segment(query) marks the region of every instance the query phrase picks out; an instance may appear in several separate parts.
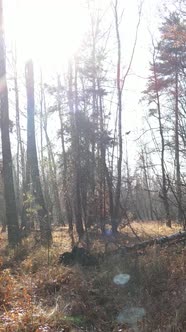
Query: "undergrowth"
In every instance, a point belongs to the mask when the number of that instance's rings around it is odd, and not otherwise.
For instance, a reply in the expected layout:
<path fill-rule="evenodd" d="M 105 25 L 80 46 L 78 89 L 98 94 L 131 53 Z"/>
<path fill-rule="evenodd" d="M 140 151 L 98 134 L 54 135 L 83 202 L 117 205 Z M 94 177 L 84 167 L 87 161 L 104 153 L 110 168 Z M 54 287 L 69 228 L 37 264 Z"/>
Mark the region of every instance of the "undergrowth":
<path fill-rule="evenodd" d="M 61 235 L 57 229 L 54 235 L 54 243 L 50 250 L 37 246 L 29 239 L 13 252 L 5 248 L 1 248 L 0 271 L 0 331 L 15 332 L 57 332 L 94 331 L 113 332 L 132 331 L 136 329 L 141 332 L 160 331 L 186 331 L 186 282 L 185 278 L 186 266 L 185 249 L 182 244 L 175 246 L 162 248 L 155 246 L 141 253 L 120 255 L 121 254 L 107 255 L 99 266 L 87 268 L 77 265 L 68 268 L 58 264 L 59 254 L 70 249 L 69 240 L 67 230 L 63 230 Z M 145 313 L 144 317 L 137 322 L 137 327 L 132 326 L 128 321 L 118 321 L 118 316 L 132 308 L 142 308 Z M 115 284 L 114 277 L 118 275 L 127 275 L 131 278 L 126 284 Z M 104 250 L 104 243 L 102 239 L 97 238 L 93 247 L 94 252 Z M 145 224 L 144 228 L 149 237 L 152 232 L 152 225 Z M 154 231 L 159 229 L 156 224 Z M 124 244 L 127 238 L 123 238 Z M 137 228 L 139 234 L 139 224 Z"/>

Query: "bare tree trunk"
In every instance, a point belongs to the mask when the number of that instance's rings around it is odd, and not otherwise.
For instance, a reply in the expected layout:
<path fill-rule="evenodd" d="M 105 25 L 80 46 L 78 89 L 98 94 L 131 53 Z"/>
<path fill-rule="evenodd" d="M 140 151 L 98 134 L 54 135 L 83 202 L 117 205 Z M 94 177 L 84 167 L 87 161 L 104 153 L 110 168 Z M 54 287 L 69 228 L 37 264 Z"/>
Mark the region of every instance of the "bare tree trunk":
<path fill-rule="evenodd" d="M 60 202 L 57 180 L 57 171 L 54 158 L 51 142 L 48 135 L 48 131 L 47 129 L 48 125 L 47 122 L 48 122 L 46 110 L 46 105 L 45 107 L 45 114 L 43 123 L 45 135 L 47 146 L 48 155 L 49 163 L 49 167 L 51 180 L 52 188 L 54 199 L 54 206 L 56 214 L 57 224 L 65 226 L 64 220 L 63 220 Z"/>
<path fill-rule="evenodd" d="M 42 191 L 39 173 L 38 160 L 37 155 L 35 135 L 35 111 L 34 88 L 34 84 L 33 65 L 32 61 L 28 61 L 25 68 L 26 76 L 26 80 L 27 102 L 27 162 L 30 166 L 30 171 L 33 188 L 34 195 L 37 202 L 35 203 L 39 205 L 38 212 L 37 210 L 40 226 L 40 231 L 41 241 L 44 245 L 50 243 L 52 239 L 51 230 L 47 208 L 46 208 Z"/>
<path fill-rule="evenodd" d="M 92 117 L 93 127 L 92 148 L 92 177 L 91 182 L 93 201 L 93 205 L 94 215 L 96 214 L 95 211 L 96 207 L 95 196 L 95 189 L 96 185 L 95 182 L 96 162 L 95 154 L 96 152 L 96 141 L 95 137 L 96 133 L 95 133 L 98 116 L 97 103 L 96 104 L 97 99 L 96 90 L 96 70 L 97 72 L 96 65 L 96 46 L 98 31 L 99 21 L 98 17 L 94 17 L 93 13 L 91 16 L 91 40 L 92 44 L 91 57 L 91 61 L 92 71 L 91 69 L 92 75 Z"/>
<path fill-rule="evenodd" d="M 101 132 L 100 139 L 100 153 L 101 157 L 100 164 L 100 210 L 101 226 L 101 230 L 103 234 L 105 230 L 105 220 L 106 216 L 105 199 L 105 163 L 106 165 L 105 158 L 105 152 L 104 133 L 104 114 L 102 102 L 102 97 L 100 93 L 99 99 L 99 103 L 100 121 L 100 134 Z M 98 82 L 98 88 L 100 91 L 100 82 Z"/>
<path fill-rule="evenodd" d="M 65 147 L 64 128 L 63 117 L 61 107 L 60 92 L 59 94 L 60 88 L 60 79 L 58 76 L 57 81 L 57 102 L 58 112 L 60 123 L 60 132 L 62 149 L 63 157 L 63 163 L 64 167 L 63 176 L 63 188 L 64 194 L 65 206 L 68 224 L 69 226 L 69 231 L 72 235 L 73 229 L 73 220 L 72 207 L 71 205 L 69 191 L 67 181 L 67 159 Z"/>
<path fill-rule="evenodd" d="M 6 232 L 7 225 L 6 218 L 6 208 L 4 191 L 5 193 L 4 189 L 3 172 L 3 164 L 1 159 L 0 164 L 0 194 L 1 198 L 0 196 L 1 205 L 0 216 L 2 223 L 2 228 L 1 233 Z"/>
<path fill-rule="evenodd" d="M 127 185 L 127 190 L 125 202 L 123 209 L 123 215 L 126 219 L 128 214 L 127 212 L 130 211 L 133 213 L 134 211 L 134 215 L 138 215 L 137 211 L 136 211 L 137 209 L 133 195 L 132 182 L 131 178 L 129 165 L 128 150 L 128 142 L 127 135 L 131 134 L 129 133 L 125 133 L 125 137 L 126 151 L 126 167 Z"/>
<path fill-rule="evenodd" d="M 156 96 L 157 104 L 158 115 L 159 129 L 161 140 L 161 162 L 162 182 L 162 198 L 166 215 L 166 225 L 169 227 L 171 227 L 171 221 L 169 207 L 168 197 L 167 192 L 168 194 L 168 188 L 166 176 L 165 165 L 165 143 L 163 131 L 162 120 L 161 110 L 159 93 L 158 90 L 158 82 L 156 70 L 155 61 L 155 50 L 154 48 L 153 59 L 153 66 L 155 85 Z"/>
<path fill-rule="evenodd" d="M 44 198 L 47 205 L 49 214 L 50 222 L 51 223 L 53 219 L 52 212 L 53 204 L 52 202 L 50 193 L 49 186 L 47 182 L 47 177 L 45 171 L 46 166 L 45 161 L 44 154 L 43 135 L 43 109 L 45 102 L 43 87 L 42 76 L 42 71 L 41 73 L 41 86 L 40 105 L 40 147 L 41 169 L 42 181 L 44 194 Z"/>
<path fill-rule="evenodd" d="M 111 223 L 113 223 L 112 219 L 114 215 L 114 203 L 113 192 L 113 188 L 112 177 L 106 164 L 106 161 L 105 163 L 105 170 L 107 183 L 109 196 L 109 207 L 111 219 Z M 113 227 L 113 224 L 112 225 Z"/>
<path fill-rule="evenodd" d="M 79 238 L 82 238 L 84 231 L 82 216 L 81 191 L 80 190 L 81 183 L 80 182 L 80 154 L 79 137 L 77 125 L 78 113 L 78 107 L 77 84 L 77 68 L 75 68 L 75 103 L 74 101 L 73 90 L 72 69 L 72 65 L 70 62 L 69 69 L 69 86 L 68 101 L 71 114 L 71 119 L 72 141 L 72 152 L 73 156 L 74 172 L 74 211 L 76 222 L 76 228 Z"/>
<path fill-rule="evenodd" d="M 76 227 L 79 238 L 80 238 L 84 235 L 84 231 L 82 215 L 82 211 L 81 192 L 81 176 L 80 171 L 81 173 L 80 158 L 80 140 L 78 130 L 78 115 L 79 111 L 78 106 L 78 93 L 77 78 L 78 72 L 77 68 L 77 64 L 75 61 L 75 77 L 74 81 L 75 95 L 75 115 L 74 119 L 75 139 L 75 146 L 74 144 L 75 150 L 75 158 L 76 162 L 75 171 L 75 182 L 76 200 L 76 204 L 75 208 L 76 214 Z"/>
<path fill-rule="evenodd" d="M 122 103 L 122 94 L 125 82 L 130 70 L 134 56 L 135 51 L 136 47 L 139 27 L 140 26 L 142 6 L 142 1 L 139 7 L 139 14 L 134 41 L 132 51 L 128 65 L 124 76 L 121 78 L 121 44 L 119 27 L 120 21 L 119 23 L 118 10 L 118 0 L 115 0 L 114 7 L 115 29 L 116 33 L 117 49 L 117 94 L 118 107 L 117 109 L 118 115 L 118 133 L 119 149 L 118 153 L 117 172 L 117 178 L 115 194 L 114 207 L 114 214 L 111 218 L 112 222 L 112 229 L 113 233 L 117 233 L 117 229 L 120 217 L 120 207 L 121 185 L 121 175 L 123 155 L 123 150 L 122 129 L 122 110 L 123 112 Z"/>
<path fill-rule="evenodd" d="M 8 93 L 6 77 L 6 59 L 4 42 L 3 25 L 3 9 L 2 0 L 0 0 L 0 76 L 1 88 L 0 92 L 1 112 L 1 133 L 2 145 L 3 167 L 3 173 L 4 185 L 6 208 L 6 212 L 8 231 L 8 241 L 11 246 L 14 246 L 18 244 L 20 240 L 20 236 L 19 229 L 17 212 L 16 203 L 15 193 L 13 180 L 12 159 L 10 142 L 9 127 L 9 112 Z"/>
<path fill-rule="evenodd" d="M 23 191 L 25 186 L 25 180 L 26 178 L 25 169 L 24 150 L 21 132 L 20 116 L 19 95 L 18 81 L 17 74 L 17 60 L 16 49 L 15 51 L 15 60 L 14 67 L 15 65 L 14 80 L 15 98 L 16 118 L 16 126 L 17 146 L 17 189 L 16 187 L 17 195 L 17 202 L 19 214 L 22 218 L 21 210 L 22 212 L 23 193 L 24 195 Z M 21 219 L 21 224 L 23 227 L 23 222 Z M 20 160 L 21 162 L 21 170 L 20 167 Z M 21 178 L 22 180 L 22 187 L 21 184 Z"/>
<path fill-rule="evenodd" d="M 178 200 L 178 221 L 181 222 L 183 221 L 182 198 L 181 184 L 180 165 L 180 160 L 179 141 L 179 115 L 178 96 L 178 74 L 176 69 L 175 84 L 175 156 L 176 176 L 176 189 Z"/>
<path fill-rule="evenodd" d="M 147 169 L 148 168 L 147 161 L 145 159 L 144 151 L 142 151 L 141 157 L 142 161 L 143 171 L 145 179 L 145 184 L 148 196 L 148 200 L 149 204 L 148 204 L 150 211 L 150 219 L 152 220 L 154 219 L 153 214 L 153 208 L 151 194 L 149 186 L 149 182 L 148 178 Z M 147 156 L 146 150 L 145 153 Z"/>
<path fill-rule="evenodd" d="M 117 87 L 118 109 L 118 129 L 119 149 L 119 153 L 117 167 L 117 178 L 116 189 L 115 198 L 114 211 L 114 215 L 112 218 L 112 229 L 113 233 L 117 233 L 117 226 L 119 222 L 119 213 L 121 189 L 121 173 L 122 163 L 123 151 L 122 130 L 122 97 L 121 76 L 121 45 L 119 29 L 118 8 L 118 0 L 116 0 L 114 8 L 115 18 L 116 40 L 117 38 Z"/>

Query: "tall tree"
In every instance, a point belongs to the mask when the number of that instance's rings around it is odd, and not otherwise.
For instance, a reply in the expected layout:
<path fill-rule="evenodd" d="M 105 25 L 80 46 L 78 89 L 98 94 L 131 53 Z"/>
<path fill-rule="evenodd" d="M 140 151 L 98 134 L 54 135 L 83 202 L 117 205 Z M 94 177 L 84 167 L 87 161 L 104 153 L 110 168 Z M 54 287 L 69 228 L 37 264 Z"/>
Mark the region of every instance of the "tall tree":
<path fill-rule="evenodd" d="M 68 170 L 67 157 L 67 156 L 65 144 L 65 129 L 64 131 L 65 124 L 62 107 L 61 96 L 60 91 L 65 89 L 62 88 L 59 75 L 58 74 L 57 81 L 57 108 L 60 124 L 60 134 L 62 150 L 63 170 L 62 179 L 63 177 L 63 188 L 65 205 L 67 220 L 69 227 L 69 231 L 72 236 L 73 226 L 73 220 L 72 205 L 71 203 L 69 190 L 67 178 L 68 176 L 67 168 Z"/>
<path fill-rule="evenodd" d="M 21 129 L 20 109 L 19 92 L 18 80 L 17 65 L 17 58 L 16 47 L 15 49 L 15 53 L 13 61 L 14 61 L 14 80 L 15 100 L 16 121 L 16 137 L 17 141 L 16 168 L 16 197 L 18 210 L 18 214 L 22 217 L 21 213 L 22 199 L 22 191 L 25 186 L 25 156 L 23 143 Z M 21 221 L 22 227 L 23 225 L 23 221 Z"/>
<path fill-rule="evenodd" d="M 176 182 L 176 191 L 178 207 L 178 220 L 184 222 L 185 217 L 184 212 L 182 198 L 181 168 L 180 161 L 180 140 L 179 133 L 180 113 L 179 102 L 181 94 L 181 81 L 182 81 L 186 58 L 186 49 L 184 40 L 186 35 L 186 27 L 184 23 L 180 19 L 179 15 L 175 11 L 168 16 L 160 29 L 161 35 L 161 40 L 159 44 L 159 57 L 156 64 L 156 73 L 160 76 L 161 74 L 161 90 L 165 91 L 169 94 L 168 97 L 171 102 L 174 112 L 174 138 L 175 160 Z"/>
<path fill-rule="evenodd" d="M 58 188 L 57 169 L 53 151 L 52 146 L 52 144 L 48 134 L 48 116 L 46 108 L 46 103 L 44 103 L 44 109 L 43 126 L 45 134 L 46 141 L 47 147 L 48 158 L 50 175 L 52 188 L 53 196 L 54 197 L 53 204 L 55 210 L 56 220 L 58 225 L 65 225 L 64 222 L 62 214 L 61 206 L 60 202 L 60 198 Z"/>
<path fill-rule="evenodd" d="M 113 233 L 117 233 L 117 227 L 119 223 L 120 215 L 120 199 L 121 195 L 122 175 L 123 148 L 123 127 L 122 122 L 123 106 L 122 99 L 123 93 L 123 89 L 131 67 L 136 47 L 139 27 L 141 19 L 142 1 L 139 7 L 138 20 L 136 27 L 136 29 L 134 41 L 131 54 L 127 68 L 123 76 L 122 73 L 122 63 L 121 50 L 122 50 L 120 34 L 120 25 L 119 8 L 119 4 L 118 0 L 115 0 L 114 5 L 114 10 L 115 28 L 117 47 L 117 68 L 116 77 L 117 99 L 117 122 L 118 128 L 117 132 L 118 136 L 118 149 L 117 172 L 117 176 L 115 194 L 114 200 L 112 204 L 113 206 L 113 216 L 111 217 L 112 223 L 112 227 Z"/>
<path fill-rule="evenodd" d="M 161 101 L 161 91 L 164 84 L 161 76 L 157 72 L 157 65 L 156 60 L 157 62 L 158 49 L 155 47 L 153 39 L 152 41 L 153 45 L 153 54 L 151 66 L 150 71 L 151 69 L 151 76 L 149 77 L 148 86 L 147 90 L 144 93 L 148 95 L 149 105 L 155 104 L 156 109 L 150 109 L 149 115 L 157 116 L 160 138 L 160 143 L 159 145 L 160 149 L 160 153 L 161 173 L 162 179 L 160 197 L 162 199 L 166 215 L 166 223 L 168 227 L 171 227 L 171 223 L 169 203 L 168 197 L 169 183 L 166 172 L 165 156 L 166 150 L 166 146 L 164 128 L 163 115 Z"/>
<path fill-rule="evenodd" d="M 42 72 L 41 72 L 40 91 L 40 137 L 40 152 L 41 172 L 41 179 L 44 196 L 45 201 L 48 208 L 49 216 L 50 216 L 50 220 L 52 223 L 52 210 L 53 206 L 51 197 L 50 188 L 49 184 L 47 180 L 46 167 L 48 164 L 47 162 L 46 164 L 46 159 L 44 155 L 44 150 L 45 148 L 44 143 L 44 139 L 43 124 L 44 110 L 42 109 L 46 108 L 46 101 L 44 91 L 43 83 Z"/>
<path fill-rule="evenodd" d="M 117 166 L 117 180 L 116 187 L 115 200 L 114 211 L 114 215 L 112 219 L 112 227 L 114 234 L 117 230 L 117 227 L 119 215 L 120 200 L 121 190 L 121 171 L 122 167 L 123 151 L 122 127 L 122 113 L 123 109 L 122 104 L 122 90 L 121 79 L 122 81 L 121 72 L 121 45 L 119 27 L 118 6 L 118 0 L 116 0 L 115 3 L 114 9 L 115 21 L 116 37 L 117 43 L 117 80 L 116 78 L 117 86 L 117 90 L 118 112 L 118 134 L 119 148 L 119 152 Z"/>
<path fill-rule="evenodd" d="M 0 2 L 0 77 L 1 87 L 0 91 L 1 113 L 1 131 L 2 145 L 3 167 L 3 171 L 4 185 L 6 208 L 6 212 L 8 231 L 8 240 L 10 245 L 14 246 L 19 243 L 20 237 L 17 212 L 16 205 L 15 193 L 13 180 L 12 159 L 10 142 L 9 127 L 9 110 L 8 93 L 6 77 L 6 62 L 5 45 L 3 27 L 3 5 L 2 0 Z"/>
<path fill-rule="evenodd" d="M 26 63 L 25 69 L 26 81 L 27 103 L 27 180 L 26 178 L 27 186 L 32 183 L 32 192 L 35 198 L 35 201 L 37 205 L 37 212 L 39 220 L 40 228 L 40 234 L 42 244 L 50 243 L 52 239 L 51 230 L 48 213 L 44 200 L 40 179 L 38 163 L 36 144 L 35 131 L 35 109 L 34 86 L 34 79 L 33 64 L 31 60 Z"/>
<path fill-rule="evenodd" d="M 81 171 L 80 150 L 80 137 L 78 129 L 78 118 L 79 112 L 78 91 L 78 68 L 76 59 L 75 58 L 74 71 L 74 97 L 73 99 L 72 80 L 72 67 L 70 67 L 69 86 L 69 92 L 71 93 L 71 97 L 68 98 L 72 98 L 72 103 L 74 99 L 74 104 L 72 116 L 72 129 L 75 133 L 72 133 L 72 144 L 73 154 L 75 169 L 74 175 L 75 175 L 74 181 L 75 187 L 75 208 L 76 226 L 77 232 L 80 239 L 82 237 L 84 233 L 84 229 L 82 211 L 82 207 L 81 186 Z"/>

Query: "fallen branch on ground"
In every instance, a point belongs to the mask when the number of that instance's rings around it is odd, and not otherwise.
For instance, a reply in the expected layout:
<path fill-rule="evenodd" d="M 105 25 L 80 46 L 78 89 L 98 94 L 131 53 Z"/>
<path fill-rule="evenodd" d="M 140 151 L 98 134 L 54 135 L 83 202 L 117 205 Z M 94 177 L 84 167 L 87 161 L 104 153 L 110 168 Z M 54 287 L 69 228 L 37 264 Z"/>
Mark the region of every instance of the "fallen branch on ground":
<path fill-rule="evenodd" d="M 181 231 L 183 232 L 176 233 L 169 236 L 165 236 L 160 238 L 157 238 L 149 240 L 130 246 L 120 247 L 119 251 L 120 250 L 123 254 L 124 253 L 132 251 L 144 249 L 149 246 L 158 245 L 162 245 L 171 243 L 176 242 L 174 243 L 184 241 L 186 242 L 186 231 Z"/>

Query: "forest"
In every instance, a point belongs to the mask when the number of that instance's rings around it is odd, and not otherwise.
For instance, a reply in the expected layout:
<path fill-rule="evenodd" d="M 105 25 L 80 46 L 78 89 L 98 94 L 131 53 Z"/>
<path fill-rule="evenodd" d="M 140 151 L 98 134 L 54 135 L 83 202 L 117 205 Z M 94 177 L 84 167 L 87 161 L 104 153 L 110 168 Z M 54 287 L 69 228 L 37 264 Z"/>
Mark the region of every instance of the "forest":
<path fill-rule="evenodd" d="M 0 130 L 1 134 L 0 159 L 0 332 L 80 332 L 165 331 L 186 332 L 186 168 L 186 5 L 185 0 L 169 1 L 143 1 L 133 0 L 130 4 L 121 0 L 78 0 L 62 1 L 0 0 Z M 75 21 L 73 26 L 68 22 L 71 18 Z M 79 36 L 82 23 L 83 33 Z M 13 18 L 14 9 L 17 23 Z"/>

